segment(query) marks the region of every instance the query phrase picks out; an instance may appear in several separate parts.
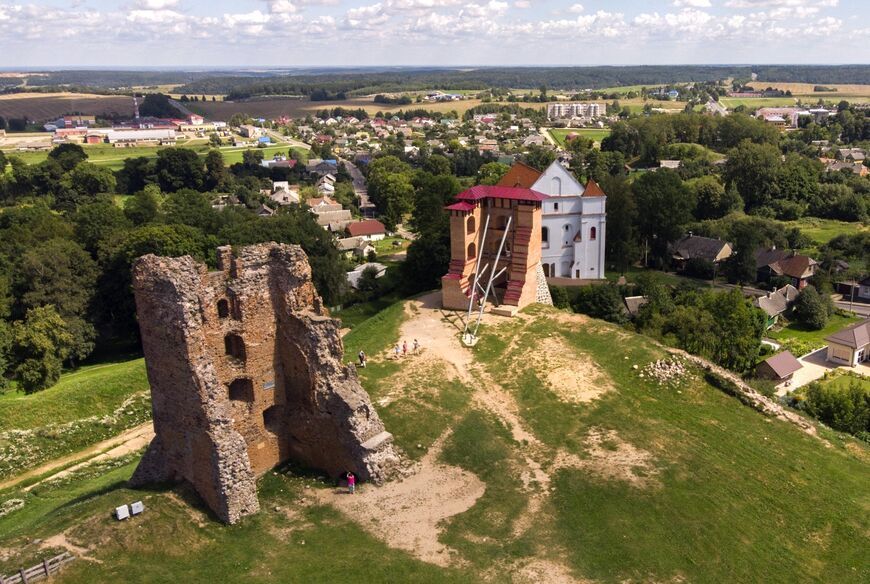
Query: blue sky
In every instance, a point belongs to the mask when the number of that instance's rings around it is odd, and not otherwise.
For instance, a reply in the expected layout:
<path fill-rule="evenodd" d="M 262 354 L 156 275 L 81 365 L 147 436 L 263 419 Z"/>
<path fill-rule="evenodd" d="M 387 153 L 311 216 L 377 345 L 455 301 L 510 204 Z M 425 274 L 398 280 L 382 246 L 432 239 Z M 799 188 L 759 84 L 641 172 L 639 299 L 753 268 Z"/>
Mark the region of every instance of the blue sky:
<path fill-rule="evenodd" d="M 124 0 L 112 2 L 104 0 L 0 0 L 0 67 L 59 66 L 239 66 L 454 65 L 776 63 L 870 63 L 870 22 L 866 0 L 499 0 Z"/>

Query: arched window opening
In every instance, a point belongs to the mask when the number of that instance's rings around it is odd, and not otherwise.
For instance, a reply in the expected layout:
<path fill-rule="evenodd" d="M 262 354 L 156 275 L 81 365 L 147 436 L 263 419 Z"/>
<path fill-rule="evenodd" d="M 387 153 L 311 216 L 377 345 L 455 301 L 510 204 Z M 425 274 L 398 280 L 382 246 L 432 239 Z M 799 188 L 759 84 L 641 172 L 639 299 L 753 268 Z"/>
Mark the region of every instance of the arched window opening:
<path fill-rule="evenodd" d="M 590 239 L 591 241 L 595 241 L 596 240 L 597 232 L 596 227 L 591 227 L 590 232 Z"/>
<path fill-rule="evenodd" d="M 467 250 L 467 257 L 468 259 L 472 259 L 476 257 L 476 246 L 473 242 L 468 245 Z"/>
<path fill-rule="evenodd" d="M 476 222 L 474 216 L 470 216 L 467 222 L 467 233 L 470 234 L 474 233 L 474 232 L 476 228 Z"/>
<path fill-rule="evenodd" d="M 541 233 L 542 245 L 543 248 L 548 248 L 549 246 L 549 231 L 548 227 L 542 227 Z"/>
<path fill-rule="evenodd" d="M 561 178 L 557 177 L 553 177 L 551 181 L 552 189 L 552 194 L 557 195 L 562 195 L 562 183 Z"/>
<path fill-rule="evenodd" d="M 236 359 L 244 361 L 246 358 L 246 351 L 244 342 L 241 336 L 232 333 L 225 336 L 225 354 Z"/>
<path fill-rule="evenodd" d="M 502 215 L 496 218 L 496 229 L 503 230 L 507 228 L 508 216 L 504 215 Z"/>
<path fill-rule="evenodd" d="M 229 398 L 231 401 L 254 402 L 254 389 L 252 379 L 241 378 L 233 381 L 229 387 Z"/>
<path fill-rule="evenodd" d="M 263 416 L 264 426 L 266 430 L 274 434 L 281 434 L 282 419 L 281 421 L 283 409 L 280 405 L 275 405 L 263 411 Z"/>
<path fill-rule="evenodd" d="M 220 319 L 228 318 L 230 313 L 228 300 L 224 299 L 218 300 L 217 307 L 218 315 Z"/>

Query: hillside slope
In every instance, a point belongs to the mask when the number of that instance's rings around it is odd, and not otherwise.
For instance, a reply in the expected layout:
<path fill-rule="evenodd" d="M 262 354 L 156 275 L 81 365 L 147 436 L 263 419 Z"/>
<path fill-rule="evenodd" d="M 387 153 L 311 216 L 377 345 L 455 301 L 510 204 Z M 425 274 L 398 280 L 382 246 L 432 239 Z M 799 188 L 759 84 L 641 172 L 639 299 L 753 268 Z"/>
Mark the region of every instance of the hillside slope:
<path fill-rule="evenodd" d="M 671 357 L 648 339 L 602 322 L 552 309 L 534 308 L 513 320 L 491 318 L 474 350 L 459 346 L 456 317 L 435 309 L 432 295 L 390 308 L 354 329 L 346 339 L 346 355 L 365 349 L 371 360 L 361 376 L 384 420 L 409 459 L 406 477 L 382 487 L 364 485 L 353 498 L 312 475 L 285 466 L 260 480 L 262 512 L 238 526 L 224 527 L 212 521 L 184 488 L 135 493 L 116 483 L 133 465 L 111 470 L 105 478 L 83 477 L 79 483 L 40 487 L 42 497 L 74 489 L 76 498 L 43 517 L 23 509 L 0 518 L 0 571 L 59 549 L 31 543 L 36 538 L 76 548 L 94 561 L 75 562 L 57 581 L 65 582 L 183 580 L 187 582 L 284 581 L 320 582 L 351 578 L 361 582 L 506 582 L 722 582 L 862 582 L 870 578 L 866 552 L 870 530 L 870 456 L 865 445 L 822 428 L 812 437 L 788 422 L 767 418 L 709 385 L 690 364 L 672 366 L 673 378 L 663 383 L 650 374 L 649 363 Z M 132 522 L 116 523 L 106 516 L 112 505 L 144 496 L 148 512 Z M 397 341 L 417 338 L 422 352 L 393 361 L 389 349 Z"/>

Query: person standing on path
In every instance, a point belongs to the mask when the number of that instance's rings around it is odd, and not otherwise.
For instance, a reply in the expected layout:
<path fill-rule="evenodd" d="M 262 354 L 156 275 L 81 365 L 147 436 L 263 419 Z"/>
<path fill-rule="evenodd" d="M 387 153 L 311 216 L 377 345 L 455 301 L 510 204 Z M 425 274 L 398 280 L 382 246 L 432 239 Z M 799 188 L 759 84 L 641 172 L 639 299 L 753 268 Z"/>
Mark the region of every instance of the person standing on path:
<path fill-rule="evenodd" d="M 399 342 L 397 342 L 394 349 L 395 354 L 395 358 L 398 360 L 400 357 L 400 346 Z"/>
<path fill-rule="evenodd" d="M 408 348 L 407 341 L 403 341 L 402 346 L 402 350 L 403 356 L 406 356 L 407 354 Z"/>
<path fill-rule="evenodd" d="M 418 353 L 420 346 L 420 345 L 417 339 L 415 338 L 413 342 L 413 353 L 416 354 Z"/>
<path fill-rule="evenodd" d="M 361 368 L 365 368 L 366 366 L 366 356 L 363 350 L 360 350 L 358 354 L 359 363 Z"/>
<path fill-rule="evenodd" d="M 355 493 L 355 477 L 352 472 L 348 472 L 347 477 L 348 493 L 352 495 Z"/>

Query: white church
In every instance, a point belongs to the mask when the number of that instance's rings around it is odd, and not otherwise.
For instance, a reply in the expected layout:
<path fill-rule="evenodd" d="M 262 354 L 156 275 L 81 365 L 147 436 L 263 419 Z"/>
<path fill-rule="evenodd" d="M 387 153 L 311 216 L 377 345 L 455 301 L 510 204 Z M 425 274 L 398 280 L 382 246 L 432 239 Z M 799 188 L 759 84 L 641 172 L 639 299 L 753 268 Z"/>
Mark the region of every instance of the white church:
<path fill-rule="evenodd" d="M 556 160 L 542 173 L 522 163 L 516 163 L 500 182 L 500 186 L 521 186 L 550 196 L 543 202 L 542 217 L 542 265 L 545 276 L 586 280 L 604 279 L 605 275 L 606 195 L 594 181 L 589 180 L 585 186 L 580 184 L 570 171 Z"/>

